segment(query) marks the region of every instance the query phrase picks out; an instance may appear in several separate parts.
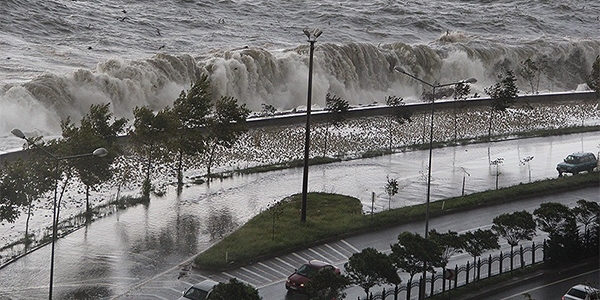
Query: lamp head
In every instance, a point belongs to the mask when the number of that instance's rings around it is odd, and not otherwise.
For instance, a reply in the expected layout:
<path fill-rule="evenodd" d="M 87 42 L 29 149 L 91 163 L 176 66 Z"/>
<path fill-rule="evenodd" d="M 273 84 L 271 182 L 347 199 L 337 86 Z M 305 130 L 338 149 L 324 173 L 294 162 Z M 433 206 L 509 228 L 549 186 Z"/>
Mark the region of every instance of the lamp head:
<path fill-rule="evenodd" d="M 25 139 L 25 136 L 23 132 L 19 129 L 16 128 L 12 130 L 11 129 L 11 133 L 17 137 L 23 139 Z"/>
<path fill-rule="evenodd" d="M 103 157 L 107 155 L 108 153 L 108 151 L 104 148 L 99 148 L 93 151 L 93 155 L 99 157 Z"/>
<path fill-rule="evenodd" d="M 313 32 L 313 34 L 315 38 L 315 39 L 319 37 L 322 33 L 323 32 L 319 29 L 315 29 Z"/>
<path fill-rule="evenodd" d="M 304 34 L 309 38 L 310 38 L 311 34 L 309 30 L 305 28 L 306 29 L 303 29 Z"/>
<path fill-rule="evenodd" d="M 464 79 L 464 83 L 467 83 L 472 84 L 477 82 L 477 79 L 475 78 L 469 78 L 465 80 Z"/>

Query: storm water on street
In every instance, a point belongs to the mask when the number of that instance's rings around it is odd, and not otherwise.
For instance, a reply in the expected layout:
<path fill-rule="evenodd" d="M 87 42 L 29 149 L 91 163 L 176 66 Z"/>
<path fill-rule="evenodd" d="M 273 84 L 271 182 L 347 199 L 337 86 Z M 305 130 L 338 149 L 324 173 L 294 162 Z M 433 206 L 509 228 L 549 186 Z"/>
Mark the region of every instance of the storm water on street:
<path fill-rule="evenodd" d="M 95 299 L 104 299 L 127 292 L 151 277 L 173 267 L 187 262 L 196 254 L 210 247 L 217 239 L 212 239 L 207 224 L 212 215 L 231 215 L 238 227 L 274 202 L 300 192 L 302 184 L 302 168 L 297 168 L 256 174 L 238 175 L 206 184 L 186 186 L 180 195 L 171 187 L 163 197 L 153 197 L 148 205 L 132 207 L 96 221 L 57 241 L 54 286 L 57 298 L 66 298 L 84 294 Z M 431 181 L 431 202 L 458 195 L 486 190 L 539 180 L 557 177 L 556 164 L 572 152 L 588 151 L 599 153 L 600 139 L 597 133 L 588 133 L 467 145 L 433 150 Z M 426 198 L 428 149 L 365 159 L 344 161 L 325 165 L 311 166 L 309 170 L 309 191 L 345 194 L 361 199 L 365 213 L 376 212 L 391 208 L 424 203 Z M 0 269 L 0 299 L 37 299 L 47 296 L 50 261 L 50 246 L 45 246 Z M 385 192 L 386 177 L 397 179 L 401 191 L 390 200 Z M 533 157 L 528 163 L 523 160 L 527 157 Z M 490 161 L 501 162 L 494 166 Z"/>

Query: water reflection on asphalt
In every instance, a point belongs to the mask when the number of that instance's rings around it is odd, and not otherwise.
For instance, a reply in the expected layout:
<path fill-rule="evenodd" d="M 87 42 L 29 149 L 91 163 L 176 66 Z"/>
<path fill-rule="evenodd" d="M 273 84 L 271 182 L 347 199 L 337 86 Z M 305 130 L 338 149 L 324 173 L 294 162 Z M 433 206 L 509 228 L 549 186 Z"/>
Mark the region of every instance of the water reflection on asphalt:
<path fill-rule="evenodd" d="M 213 244 L 220 228 L 207 220 L 224 220 L 241 225 L 273 202 L 302 191 L 302 168 L 263 173 L 241 175 L 214 182 L 209 185 L 188 185 L 179 196 L 172 188 L 163 197 L 153 197 L 149 205 L 139 205 L 97 221 L 59 240 L 56 245 L 55 292 L 59 299 L 102 299 L 125 293 L 148 278 L 180 264 L 189 263 L 189 259 Z M 503 157 L 505 162 L 500 165 L 498 183 L 502 187 L 529 181 L 529 172 L 533 181 L 557 176 L 556 165 L 569 153 L 583 150 L 598 152 L 599 140 L 595 132 L 573 135 L 510 141 L 439 149 L 434 149 L 431 188 L 431 201 L 459 195 L 464 191 L 470 193 L 496 188 L 496 170 L 488 161 Z M 310 191 L 329 192 L 349 195 L 360 198 L 365 212 L 376 211 L 425 202 L 428 151 L 424 150 L 310 167 L 309 184 Z M 0 295 L 22 299 L 35 299 L 47 296 L 49 272 L 50 247 L 43 247 L 0 270 Z M 387 176 L 398 179 L 401 190 L 390 201 L 384 189 Z M 528 166 L 519 163 L 525 156 L 535 156 Z M 375 202 L 371 197 L 374 192 Z"/>

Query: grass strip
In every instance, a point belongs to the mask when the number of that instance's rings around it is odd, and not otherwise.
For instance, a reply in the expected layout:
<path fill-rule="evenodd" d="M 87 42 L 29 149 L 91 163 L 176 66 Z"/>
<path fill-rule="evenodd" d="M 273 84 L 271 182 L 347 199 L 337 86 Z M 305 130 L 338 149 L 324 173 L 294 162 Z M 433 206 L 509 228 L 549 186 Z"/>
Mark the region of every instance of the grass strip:
<path fill-rule="evenodd" d="M 425 211 L 425 204 L 397 208 L 377 213 L 373 215 L 363 213 L 360 200 L 348 196 L 324 193 L 309 193 L 307 197 L 307 218 L 305 223 L 300 222 L 301 202 L 301 195 L 297 194 L 282 200 L 280 203 L 260 213 L 237 230 L 197 256 L 194 261 L 194 267 L 203 270 L 220 271 L 241 266 L 272 257 L 344 237 L 399 225 L 424 219 Z M 516 201 L 536 196 L 541 196 L 589 187 L 598 186 L 600 182 L 599 173 L 593 172 L 539 181 L 437 201 L 430 203 L 430 215 L 437 216 L 487 206 Z"/>

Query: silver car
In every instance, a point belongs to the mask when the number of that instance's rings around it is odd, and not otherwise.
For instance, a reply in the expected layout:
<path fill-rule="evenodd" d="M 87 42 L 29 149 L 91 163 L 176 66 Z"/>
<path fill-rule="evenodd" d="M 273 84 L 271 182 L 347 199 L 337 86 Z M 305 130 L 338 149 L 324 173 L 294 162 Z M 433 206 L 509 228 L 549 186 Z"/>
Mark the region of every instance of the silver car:
<path fill-rule="evenodd" d="M 579 284 L 570 288 L 567 292 L 562 298 L 562 300 L 600 300 L 600 290 L 588 285 Z"/>
<path fill-rule="evenodd" d="M 210 294 L 212 290 L 218 283 L 218 282 L 208 279 L 205 280 L 193 285 L 184 291 L 182 295 L 178 300 L 206 300 Z"/>

